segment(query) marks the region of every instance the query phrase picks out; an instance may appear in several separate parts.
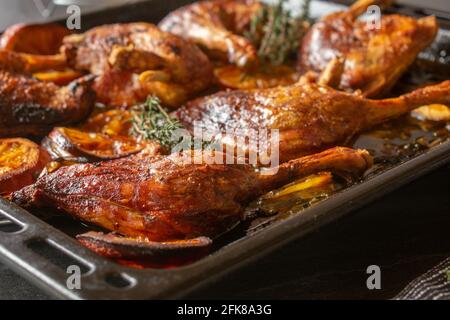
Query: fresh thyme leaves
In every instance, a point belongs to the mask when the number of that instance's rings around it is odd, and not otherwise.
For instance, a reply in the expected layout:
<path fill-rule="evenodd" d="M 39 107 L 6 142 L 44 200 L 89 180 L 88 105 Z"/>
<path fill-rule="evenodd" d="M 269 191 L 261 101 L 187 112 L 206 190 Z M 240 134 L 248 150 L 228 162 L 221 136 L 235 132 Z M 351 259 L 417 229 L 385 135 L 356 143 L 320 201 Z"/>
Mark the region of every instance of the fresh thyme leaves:
<path fill-rule="evenodd" d="M 302 36 L 308 27 L 310 0 L 302 0 L 301 13 L 299 17 L 294 17 L 289 11 L 284 8 L 284 4 L 287 0 L 279 0 L 276 4 L 264 5 L 252 19 L 250 25 L 250 30 L 244 35 L 258 47 L 258 56 L 264 62 L 274 65 L 279 65 L 285 62 L 287 58 L 296 52 L 299 46 L 299 42 Z"/>
<path fill-rule="evenodd" d="M 164 148 L 168 151 L 172 150 L 176 146 L 182 143 L 183 139 L 176 131 L 180 129 L 185 129 L 183 125 L 175 118 L 170 116 L 161 104 L 160 99 L 155 96 L 149 96 L 144 104 L 136 105 L 132 110 L 132 125 L 131 130 L 133 135 L 145 140 L 153 140 L 158 142 Z M 215 144 L 215 140 L 205 141 L 195 138 L 187 145 L 183 145 L 182 149 L 211 149 Z"/>
<path fill-rule="evenodd" d="M 184 128 L 178 120 L 170 116 L 162 106 L 159 98 L 155 96 L 149 96 L 144 104 L 141 104 L 134 107 L 132 111 L 132 131 L 134 135 L 146 140 L 154 140 L 160 143 L 165 149 L 170 149 L 180 141 L 174 141 L 173 137 L 176 130 Z"/>

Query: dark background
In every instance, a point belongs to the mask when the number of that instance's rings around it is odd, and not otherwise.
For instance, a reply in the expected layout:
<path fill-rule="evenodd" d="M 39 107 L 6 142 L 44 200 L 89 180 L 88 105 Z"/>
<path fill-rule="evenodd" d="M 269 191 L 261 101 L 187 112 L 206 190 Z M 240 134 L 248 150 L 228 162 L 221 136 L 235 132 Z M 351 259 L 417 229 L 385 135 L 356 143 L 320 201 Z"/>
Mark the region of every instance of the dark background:
<path fill-rule="evenodd" d="M 388 299 L 393 297 L 409 282 L 450 255 L 450 166 L 446 166 L 411 183 L 372 204 L 361 209 L 321 229 L 234 273 L 189 297 L 209 299 L 217 298 L 242 299 L 272 298 L 277 299 Z M 47 299 L 46 295 L 0 264 L 0 299 Z M 366 285 L 366 268 L 373 264 L 381 266 L 382 290 L 367 290 Z"/>

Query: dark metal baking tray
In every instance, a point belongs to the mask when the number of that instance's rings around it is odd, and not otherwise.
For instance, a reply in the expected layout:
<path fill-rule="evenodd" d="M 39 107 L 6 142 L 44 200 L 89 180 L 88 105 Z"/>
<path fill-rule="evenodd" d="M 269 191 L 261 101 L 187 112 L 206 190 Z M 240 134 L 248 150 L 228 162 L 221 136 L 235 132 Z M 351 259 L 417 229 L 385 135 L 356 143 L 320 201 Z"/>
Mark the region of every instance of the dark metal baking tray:
<path fill-rule="evenodd" d="M 63 227 L 56 224 L 52 225 L 0 197 L 0 260 L 50 294 L 58 298 L 77 299 L 142 299 L 183 297 L 204 285 L 211 284 L 220 277 L 280 247 L 285 244 L 345 215 L 354 210 L 429 172 L 450 161 L 450 140 L 432 147 L 415 152 L 413 156 L 405 158 L 386 169 L 372 172 L 363 181 L 333 195 L 329 198 L 284 219 L 278 220 L 254 232 L 245 234 L 228 242 L 209 255 L 191 264 L 171 269 L 139 269 L 123 266 L 99 256 L 80 245 Z M 156 22 L 168 12 L 189 1 L 150 1 L 88 15 L 83 17 L 83 27 L 87 29 L 95 25 L 114 22 L 139 21 Z M 66 267 L 74 264 L 80 266 L 82 273 L 81 290 L 69 290 L 66 285 L 67 278 Z M 401 12 L 415 13 L 402 7 Z"/>

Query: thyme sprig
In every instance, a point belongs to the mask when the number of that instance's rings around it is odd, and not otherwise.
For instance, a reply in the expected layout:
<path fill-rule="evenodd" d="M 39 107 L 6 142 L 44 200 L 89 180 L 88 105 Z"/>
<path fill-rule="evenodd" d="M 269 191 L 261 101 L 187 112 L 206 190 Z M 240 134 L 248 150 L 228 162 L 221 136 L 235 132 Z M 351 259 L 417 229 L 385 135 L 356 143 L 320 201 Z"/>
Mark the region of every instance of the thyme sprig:
<path fill-rule="evenodd" d="M 264 62 L 274 65 L 279 65 L 283 63 L 293 54 L 297 51 L 301 37 L 306 31 L 309 25 L 309 10 L 311 0 L 302 0 L 301 14 L 298 17 L 294 17 L 289 10 L 285 9 L 284 4 L 287 0 L 279 0 L 276 4 L 268 5 L 264 5 L 251 20 L 249 31 L 244 35 L 257 46 L 259 58 Z"/>
<path fill-rule="evenodd" d="M 159 98 L 155 96 L 149 96 L 145 103 L 134 106 L 132 110 L 132 120 L 131 133 L 143 140 L 152 140 L 157 142 L 168 152 L 181 143 L 184 139 L 175 131 L 186 128 L 179 122 L 179 120 L 171 116 L 163 107 Z M 189 145 L 183 145 L 183 149 L 210 149 L 216 144 L 215 140 L 205 141 L 194 137 L 191 141 Z"/>
<path fill-rule="evenodd" d="M 160 143 L 163 148 L 170 149 L 179 141 L 174 141 L 173 137 L 176 130 L 183 128 L 182 124 L 175 118 L 170 116 L 162 106 L 159 98 L 155 96 L 149 96 L 145 103 L 137 105 L 132 109 L 132 125 L 131 129 L 133 134 L 144 140 L 154 140 Z"/>

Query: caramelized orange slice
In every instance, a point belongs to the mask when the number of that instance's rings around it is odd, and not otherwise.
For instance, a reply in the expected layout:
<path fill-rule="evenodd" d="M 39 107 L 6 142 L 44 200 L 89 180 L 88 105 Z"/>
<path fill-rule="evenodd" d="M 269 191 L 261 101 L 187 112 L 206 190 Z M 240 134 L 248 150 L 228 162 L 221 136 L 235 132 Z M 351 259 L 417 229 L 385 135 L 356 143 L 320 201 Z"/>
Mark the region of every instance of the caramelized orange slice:
<path fill-rule="evenodd" d="M 58 70 L 66 68 L 67 62 L 65 56 L 61 54 L 53 55 L 37 55 L 25 53 L 11 51 L 0 49 L 0 68 L 7 70 L 21 73 L 32 74 L 38 72 L 50 70 Z"/>
<path fill-rule="evenodd" d="M 54 71 L 54 70 L 38 72 L 33 74 L 33 76 L 39 80 L 47 82 L 52 82 L 58 85 L 66 85 L 75 80 L 83 75 L 83 74 L 77 71 L 70 69 L 64 69 L 66 70 L 58 71 Z"/>
<path fill-rule="evenodd" d="M 329 172 L 321 172 L 323 173 L 314 174 L 298 180 L 291 183 L 287 185 L 276 191 L 274 191 L 262 197 L 264 199 L 275 199 L 290 195 L 293 193 L 307 193 L 308 191 L 321 189 L 326 190 L 330 188 L 328 187 L 332 184 L 333 180 L 332 174 Z"/>
<path fill-rule="evenodd" d="M 87 132 L 75 129 L 58 127 L 53 130 L 43 141 L 43 145 L 54 159 L 64 158 L 62 159 L 82 157 L 91 160 L 100 160 L 113 159 L 123 157 L 140 152 L 145 147 L 144 143 L 137 142 L 134 138 L 125 136 L 109 136 L 105 134 L 92 132 Z"/>
<path fill-rule="evenodd" d="M 8 28 L 3 34 L 0 39 L 0 48 L 7 50 L 38 55 L 52 55 L 58 53 L 64 37 L 70 34 L 72 32 L 62 25 L 54 24 L 17 24 Z"/>
<path fill-rule="evenodd" d="M 0 194 L 6 194 L 20 189 L 33 183 L 44 167 L 49 160 L 49 155 L 36 144 L 26 139 L 18 138 L 12 138 L 10 139 L 0 139 Z"/>
<path fill-rule="evenodd" d="M 274 66 L 267 66 L 255 71 L 250 71 L 242 69 L 234 65 L 229 65 L 217 68 L 216 68 L 214 72 L 220 84 L 227 88 L 240 89 L 268 88 L 272 87 L 288 85 L 294 83 L 298 80 L 299 76 L 295 69 L 286 65 Z"/>
<path fill-rule="evenodd" d="M 433 104 L 424 106 L 421 107 L 416 109 L 411 112 L 412 116 L 420 120 L 441 121 L 450 121 L 450 109 L 448 106 L 440 104 Z"/>
<path fill-rule="evenodd" d="M 209 253 L 212 243 L 212 239 L 205 237 L 200 237 L 192 239 L 177 240 L 162 242 L 155 242 L 142 238 L 133 238 L 127 237 L 114 233 L 104 234 L 100 232 L 90 232 L 76 236 L 78 241 L 88 248 L 100 255 L 116 260 L 120 263 L 135 267 L 148 267 L 167 268 L 182 265 L 196 260 Z"/>
<path fill-rule="evenodd" d="M 95 115 L 90 118 L 79 128 L 84 131 L 102 133 L 111 136 L 121 135 L 125 136 L 129 135 L 129 133 L 131 126 L 131 114 L 129 111 L 117 109 L 106 111 Z"/>

